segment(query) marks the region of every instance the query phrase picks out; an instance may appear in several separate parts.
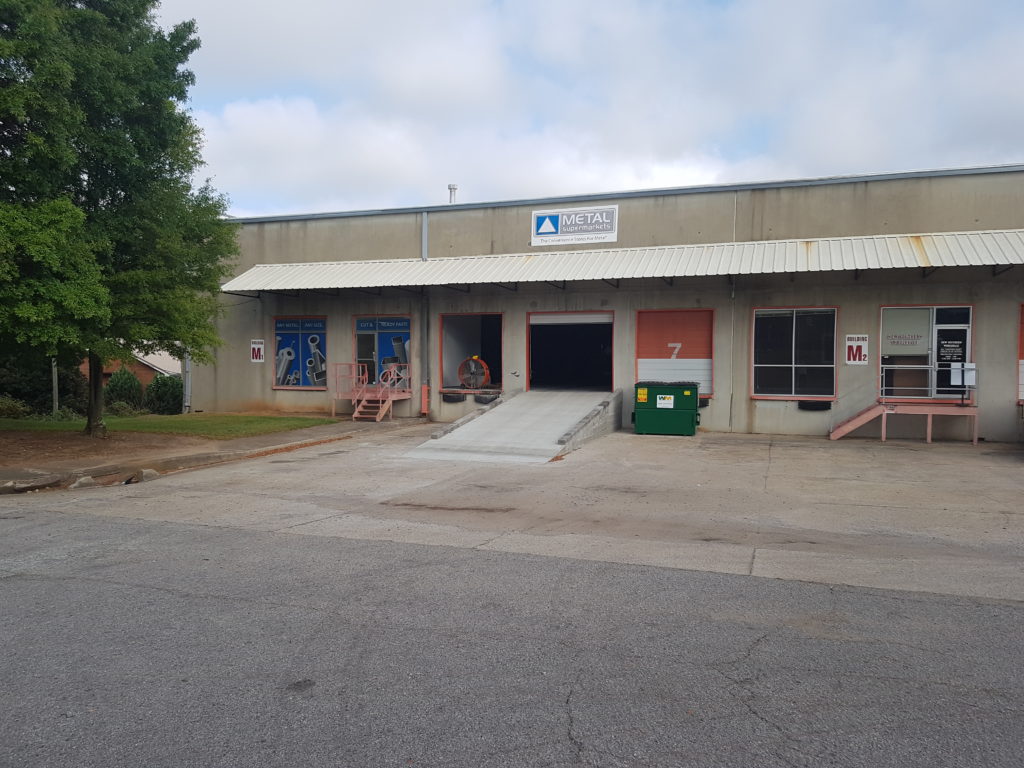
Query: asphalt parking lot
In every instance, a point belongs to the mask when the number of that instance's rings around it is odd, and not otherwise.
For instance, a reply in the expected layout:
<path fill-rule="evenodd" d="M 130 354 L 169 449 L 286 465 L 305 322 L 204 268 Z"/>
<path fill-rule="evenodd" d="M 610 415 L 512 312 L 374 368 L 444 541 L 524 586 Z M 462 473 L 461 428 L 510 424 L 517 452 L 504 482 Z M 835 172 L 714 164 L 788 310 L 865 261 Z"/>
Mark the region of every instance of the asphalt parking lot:
<path fill-rule="evenodd" d="M 850 440 L 702 433 L 693 438 L 636 435 L 625 430 L 594 441 L 558 461 L 528 466 L 414 459 L 405 454 L 428 438 L 433 425 L 417 424 L 353 433 L 335 442 L 161 477 L 152 483 L 35 496 L 26 503 L 84 513 L 313 535 L 440 545 L 799 580 L 1008 599 L 1024 599 L 1024 451 L 1019 445 Z"/>
<path fill-rule="evenodd" d="M 889 444 L 707 434 L 691 439 L 613 434 L 547 465 L 427 462 L 404 455 L 430 433 L 429 424 L 347 434 L 332 442 L 166 475 L 145 483 L 0 497 L 0 638 L 6 653 L 0 679 L 0 765 L 54 768 L 225 766 L 629 766 L 897 767 L 1018 766 L 1022 747 L 1024 593 L 1021 589 L 1021 451 L 1015 446 Z"/>

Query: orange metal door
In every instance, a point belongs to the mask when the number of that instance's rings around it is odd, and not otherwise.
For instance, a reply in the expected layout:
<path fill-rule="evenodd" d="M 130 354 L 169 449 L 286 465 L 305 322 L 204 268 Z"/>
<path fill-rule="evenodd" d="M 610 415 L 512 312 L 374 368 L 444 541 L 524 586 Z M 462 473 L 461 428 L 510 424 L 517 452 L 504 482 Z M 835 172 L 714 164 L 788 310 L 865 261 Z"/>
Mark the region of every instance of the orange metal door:
<path fill-rule="evenodd" d="M 1018 359 L 1018 400 L 1024 403 L 1024 305 L 1021 305 Z"/>
<path fill-rule="evenodd" d="M 646 310 L 637 312 L 636 367 L 637 381 L 694 381 L 699 383 L 701 395 L 713 393 L 713 338 L 714 312 L 709 309 L 687 310 Z"/>

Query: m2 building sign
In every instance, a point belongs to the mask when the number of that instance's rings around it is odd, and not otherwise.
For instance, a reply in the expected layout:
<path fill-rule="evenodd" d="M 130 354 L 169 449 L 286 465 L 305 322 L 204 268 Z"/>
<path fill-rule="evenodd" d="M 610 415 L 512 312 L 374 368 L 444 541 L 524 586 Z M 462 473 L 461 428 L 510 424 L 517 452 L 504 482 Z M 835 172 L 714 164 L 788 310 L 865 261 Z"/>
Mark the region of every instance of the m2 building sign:
<path fill-rule="evenodd" d="M 868 347 L 869 339 L 868 335 L 846 335 L 846 365 L 868 365 Z"/>
<path fill-rule="evenodd" d="M 532 217 L 532 236 L 531 245 L 536 246 L 549 246 L 609 242 L 617 242 L 618 205 L 597 207 L 557 209 L 534 211 Z"/>

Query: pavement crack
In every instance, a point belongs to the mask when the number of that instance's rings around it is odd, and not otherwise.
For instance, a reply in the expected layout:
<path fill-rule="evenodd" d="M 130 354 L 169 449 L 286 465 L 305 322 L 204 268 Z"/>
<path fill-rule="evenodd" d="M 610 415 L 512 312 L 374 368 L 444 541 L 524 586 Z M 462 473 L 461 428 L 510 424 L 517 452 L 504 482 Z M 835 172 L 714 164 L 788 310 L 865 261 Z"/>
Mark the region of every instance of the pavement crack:
<path fill-rule="evenodd" d="M 488 546 L 494 542 L 504 537 L 507 533 L 502 532 L 477 544 L 473 546 L 473 549 L 482 549 Z"/>
<path fill-rule="evenodd" d="M 329 514 L 309 520 L 305 520 L 294 524 L 273 529 L 271 533 L 279 533 L 286 532 L 304 526 L 322 522 L 326 520 L 345 517 L 351 513 L 345 512 Z"/>
<path fill-rule="evenodd" d="M 734 668 L 749 662 L 760 646 L 771 636 L 773 631 L 767 631 L 754 638 L 738 656 L 713 663 L 709 665 L 730 683 L 726 688 L 726 693 L 746 710 L 747 714 L 767 726 L 784 740 L 784 747 L 803 758 L 810 758 L 803 752 L 800 740 L 794 736 L 783 726 L 762 712 L 756 703 L 757 694 L 755 688 L 762 676 L 756 672 L 744 676 L 734 671 Z M 791 768 L 800 768 L 800 765 L 778 750 L 775 755 L 780 761 Z"/>
<path fill-rule="evenodd" d="M 575 693 L 580 681 L 578 676 L 570 685 L 565 701 L 565 710 L 567 723 L 566 728 L 567 739 L 574 749 L 576 764 L 582 765 L 584 761 L 583 757 L 584 745 L 582 741 L 576 733 L 576 723 L 572 703 Z"/>
<path fill-rule="evenodd" d="M 767 462 L 765 470 L 763 490 L 767 491 L 768 487 L 768 481 L 771 470 L 772 462 L 772 452 L 774 441 L 770 439 L 768 445 L 768 449 Z"/>

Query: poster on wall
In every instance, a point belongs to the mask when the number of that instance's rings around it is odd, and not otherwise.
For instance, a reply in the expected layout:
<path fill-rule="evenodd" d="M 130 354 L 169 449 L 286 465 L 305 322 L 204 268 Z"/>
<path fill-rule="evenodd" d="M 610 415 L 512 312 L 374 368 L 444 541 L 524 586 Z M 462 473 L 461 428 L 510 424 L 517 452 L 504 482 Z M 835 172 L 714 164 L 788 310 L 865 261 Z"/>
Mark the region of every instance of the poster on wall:
<path fill-rule="evenodd" d="M 327 382 L 326 335 L 326 318 L 281 318 L 275 320 L 275 338 L 276 342 L 275 357 L 274 385 L 281 387 L 307 387 L 324 388 Z"/>
<path fill-rule="evenodd" d="M 368 353 L 372 352 L 372 359 L 375 363 L 376 374 L 375 381 L 391 363 L 406 364 L 410 363 L 410 332 L 411 326 L 409 317 L 363 317 L 356 320 L 356 333 L 368 340 L 372 339 L 371 349 L 367 349 L 360 342 L 359 347 Z M 368 365 L 371 358 L 367 357 L 365 361 Z M 360 362 L 364 362 L 361 351 Z"/>

